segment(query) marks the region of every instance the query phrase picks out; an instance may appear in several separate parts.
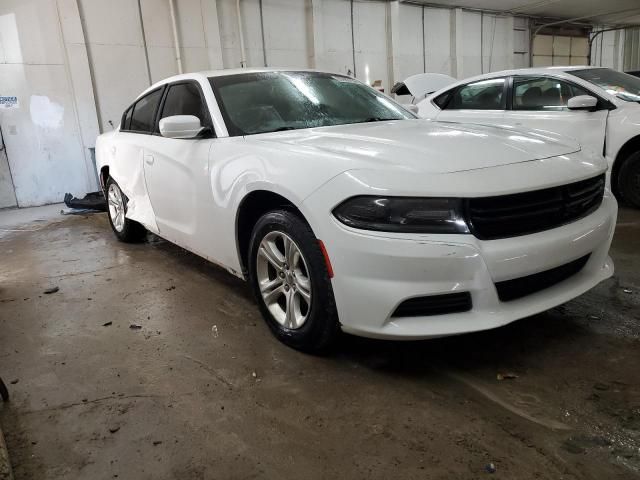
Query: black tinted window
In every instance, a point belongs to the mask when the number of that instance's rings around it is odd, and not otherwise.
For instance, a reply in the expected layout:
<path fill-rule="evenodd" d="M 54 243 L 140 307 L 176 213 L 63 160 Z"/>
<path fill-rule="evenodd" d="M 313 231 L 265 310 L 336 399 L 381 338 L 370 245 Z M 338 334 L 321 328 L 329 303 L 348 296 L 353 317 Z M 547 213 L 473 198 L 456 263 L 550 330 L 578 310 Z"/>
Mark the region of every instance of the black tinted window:
<path fill-rule="evenodd" d="M 170 85 L 163 107 L 161 118 L 176 115 L 193 115 L 199 118 L 202 125 L 208 124 L 207 118 L 206 108 L 197 85 L 190 83 Z"/>
<path fill-rule="evenodd" d="M 162 89 L 159 89 L 138 100 L 134 107 L 129 130 L 140 132 L 152 132 L 155 116 L 162 92 Z"/>
<path fill-rule="evenodd" d="M 124 114 L 123 116 L 121 128 L 123 130 L 129 130 L 130 128 L 130 124 L 133 111 L 133 107 L 130 107 Z"/>
<path fill-rule="evenodd" d="M 505 82 L 504 78 L 495 78 L 472 83 L 458 88 L 453 95 L 451 99 L 446 105 L 446 109 L 466 109 L 489 110 L 500 110 L 505 109 L 504 86 Z"/>
<path fill-rule="evenodd" d="M 444 109 L 449 101 L 452 95 L 453 91 L 451 90 L 449 91 L 444 93 L 440 95 L 434 99 L 434 102 L 439 108 Z"/>

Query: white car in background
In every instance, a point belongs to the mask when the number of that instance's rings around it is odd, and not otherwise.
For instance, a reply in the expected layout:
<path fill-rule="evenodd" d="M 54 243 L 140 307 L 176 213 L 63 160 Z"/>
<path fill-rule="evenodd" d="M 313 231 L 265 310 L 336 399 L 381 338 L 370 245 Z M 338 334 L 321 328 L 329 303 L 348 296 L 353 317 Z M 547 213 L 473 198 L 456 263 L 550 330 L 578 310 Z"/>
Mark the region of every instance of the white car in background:
<path fill-rule="evenodd" d="M 581 294 L 613 274 L 613 265 L 608 253 L 615 225 L 617 203 L 605 186 L 606 163 L 601 156 L 581 151 L 577 143 L 542 134 L 519 134 L 493 127 L 423 121 L 374 89 L 343 75 L 310 71 L 247 69 L 179 75 L 150 86 L 124 113 L 119 127 L 97 139 L 97 166 L 109 206 L 109 219 L 116 236 L 123 241 L 140 240 L 148 230 L 220 265 L 250 283 L 267 324 L 278 339 L 300 350 L 317 351 L 329 345 L 339 330 L 376 338 L 416 339 L 489 329 L 552 308 Z"/>
<path fill-rule="evenodd" d="M 418 103 L 418 113 L 421 117 L 446 121 L 465 122 L 546 130 L 575 138 L 584 148 L 599 152 L 605 156 L 610 166 L 612 191 L 633 205 L 640 208 L 640 78 L 606 68 L 577 66 L 509 70 L 477 76 L 443 86 L 438 74 L 428 74 L 414 76 L 412 84 L 418 86 L 410 92 L 418 99 L 429 91 L 429 86 L 435 83 L 437 90 Z M 436 80 L 430 83 L 430 77 Z"/>

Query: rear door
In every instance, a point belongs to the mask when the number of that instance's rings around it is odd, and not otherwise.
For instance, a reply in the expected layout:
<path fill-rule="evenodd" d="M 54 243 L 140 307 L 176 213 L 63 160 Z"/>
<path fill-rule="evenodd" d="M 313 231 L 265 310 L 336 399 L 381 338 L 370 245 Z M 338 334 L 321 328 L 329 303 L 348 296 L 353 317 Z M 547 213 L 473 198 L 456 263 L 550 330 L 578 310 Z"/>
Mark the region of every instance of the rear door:
<path fill-rule="evenodd" d="M 597 96 L 582 87 L 559 78 L 548 76 L 514 76 L 509 102 L 511 109 L 505 112 L 505 122 L 516 127 L 545 130 L 564 135 L 577 140 L 584 149 L 589 149 L 601 153 L 603 150 L 607 118 L 609 112 L 603 100 L 599 100 L 599 105 L 595 111 L 571 110 L 567 109 L 567 102 L 572 96 L 584 95 Z"/>
<path fill-rule="evenodd" d="M 150 203 L 145 182 L 143 164 L 144 145 L 153 134 L 153 128 L 164 89 L 164 86 L 145 94 L 124 112 L 119 131 L 114 134 L 113 140 L 108 148 L 110 174 L 118 184 L 128 199 L 127 210 L 127 217 L 139 222 L 153 232 L 158 233 L 154 212 Z"/>
<path fill-rule="evenodd" d="M 144 169 L 147 188 L 160 233 L 163 237 L 199 253 L 210 251 L 214 240 L 208 232 L 208 227 L 212 222 L 212 204 L 211 184 L 209 180 L 209 153 L 212 143 L 213 127 L 200 84 L 195 79 L 169 84 L 161 105 L 155 124 L 154 134 L 147 138 L 144 145 Z M 158 126 L 159 120 L 174 115 L 193 115 L 199 118 L 202 125 L 208 128 L 207 133 L 197 138 L 189 139 L 164 138 L 160 135 Z"/>
<path fill-rule="evenodd" d="M 506 107 L 507 79 L 502 77 L 477 81 L 457 87 L 439 96 L 434 100 L 441 109 L 435 118 L 440 121 L 447 121 L 498 125 L 503 122 Z"/>

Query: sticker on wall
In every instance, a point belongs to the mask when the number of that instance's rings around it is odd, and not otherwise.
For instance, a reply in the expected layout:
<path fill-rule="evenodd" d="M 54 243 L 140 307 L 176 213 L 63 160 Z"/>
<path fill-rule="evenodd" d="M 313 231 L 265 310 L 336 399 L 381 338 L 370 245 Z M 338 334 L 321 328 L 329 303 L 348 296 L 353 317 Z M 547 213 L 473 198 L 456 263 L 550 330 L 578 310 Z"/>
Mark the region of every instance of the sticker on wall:
<path fill-rule="evenodd" d="M 18 108 L 19 106 L 18 98 L 15 96 L 0 96 L 0 108 Z"/>

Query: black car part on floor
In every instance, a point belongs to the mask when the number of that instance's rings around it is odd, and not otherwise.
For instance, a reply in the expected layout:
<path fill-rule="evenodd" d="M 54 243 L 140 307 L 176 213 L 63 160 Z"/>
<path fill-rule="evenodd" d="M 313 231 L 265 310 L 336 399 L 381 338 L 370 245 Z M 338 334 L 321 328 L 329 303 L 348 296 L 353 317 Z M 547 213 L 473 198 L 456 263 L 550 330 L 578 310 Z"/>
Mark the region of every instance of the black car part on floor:
<path fill-rule="evenodd" d="M 80 199 L 76 198 L 70 193 L 66 193 L 64 197 L 64 202 L 69 208 L 78 209 L 84 209 L 95 210 L 103 212 L 107 212 L 107 203 L 102 191 L 92 192 L 86 194 L 84 198 Z"/>

